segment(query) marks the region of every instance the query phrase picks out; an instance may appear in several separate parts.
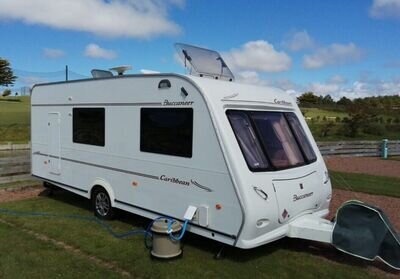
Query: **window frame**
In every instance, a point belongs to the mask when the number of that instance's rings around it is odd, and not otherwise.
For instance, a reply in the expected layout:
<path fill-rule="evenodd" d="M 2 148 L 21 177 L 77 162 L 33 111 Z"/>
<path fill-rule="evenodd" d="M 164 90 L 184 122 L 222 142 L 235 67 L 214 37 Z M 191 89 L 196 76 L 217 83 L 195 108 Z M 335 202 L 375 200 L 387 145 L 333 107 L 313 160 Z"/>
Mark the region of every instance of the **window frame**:
<path fill-rule="evenodd" d="M 74 107 L 72 110 L 72 142 L 75 144 L 81 144 L 85 145 L 101 147 L 105 147 L 106 141 L 106 114 L 105 107 Z M 103 119 L 103 132 L 102 134 L 103 138 L 102 143 L 98 144 L 83 142 L 76 141 L 75 134 L 75 120 L 76 122 L 75 112 L 79 110 L 100 110 L 102 113 Z"/>
<path fill-rule="evenodd" d="M 294 131 L 293 127 L 288 119 L 287 114 L 290 113 L 294 115 L 297 119 L 301 129 L 303 129 L 304 134 L 306 134 L 302 125 L 295 112 L 285 111 L 273 111 L 257 110 L 235 109 L 226 109 L 225 113 L 227 117 L 233 133 L 240 148 L 244 159 L 250 171 L 255 172 L 268 172 L 284 170 L 301 167 L 304 166 L 309 165 L 317 161 L 318 157 L 314 150 L 312 145 L 308 138 L 306 138 L 311 148 L 311 151 L 315 154 L 315 159 L 311 160 L 308 159 L 297 135 Z M 301 154 L 304 163 L 302 163 L 285 167 L 276 167 L 271 159 L 269 154 L 263 141 L 258 127 L 255 123 L 253 118 L 251 114 L 253 112 L 278 113 L 282 114 L 288 126 L 298 148 Z M 241 145 L 237 137 L 237 134 L 232 125 L 229 118 L 229 113 L 233 111 L 234 112 L 241 112 L 245 114 L 250 121 L 253 130 L 256 134 L 257 140 L 260 144 L 265 156 L 267 159 L 269 167 L 265 168 L 254 168 L 249 165 L 245 156 Z"/>
<path fill-rule="evenodd" d="M 193 145 L 194 137 L 194 111 L 192 107 L 167 107 L 169 108 L 161 107 L 142 107 L 140 110 L 140 114 L 139 141 L 139 148 L 140 152 L 168 156 L 172 156 L 180 158 L 186 158 L 188 159 L 193 158 L 193 154 L 194 144 Z M 162 110 L 166 111 L 179 110 L 183 111 L 185 110 L 189 112 L 190 112 L 190 116 L 191 124 L 190 126 L 191 130 L 190 149 L 190 153 L 186 154 L 188 155 L 183 155 L 175 153 L 169 152 L 168 153 L 152 151 L 148 150 L 143 150 L 143 145 L 142 141 L 143 137 L 143 131 L 142 126 L 143 122 L 143 112 L 146 110 Z"/>

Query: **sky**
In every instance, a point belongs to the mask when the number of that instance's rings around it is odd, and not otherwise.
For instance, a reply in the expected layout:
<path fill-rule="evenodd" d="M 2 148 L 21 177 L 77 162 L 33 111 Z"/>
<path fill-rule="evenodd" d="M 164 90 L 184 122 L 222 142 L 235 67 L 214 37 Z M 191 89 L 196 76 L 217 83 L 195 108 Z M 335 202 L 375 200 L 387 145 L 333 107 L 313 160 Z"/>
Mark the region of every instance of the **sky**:
<path fill-rule="evenodd" d="M 138 73 L 142 70 L 185 73 L 175 54 L 174 42 L 182 42 L 216 50 L 221 54 L 239 82 L 280 87 L 295 96 L 310 90 L 319 95 L 330 95 L 337 99 L 344 96 L 354 98 L 378 95 L 400 95 L 400 0 L 337 0 L 325 1 L 303 0 L 251 0 L 245 1 L 167 0 L 0 0 L 0 57 L 8 59 L 19 78 L 15 87 L 62 78 L 62 72 L 66 65 L 79 77 L 90 76 L 90 70 L 94 68 L 106 69 L 120 65 L 133 65 L 132 73 Z"/>

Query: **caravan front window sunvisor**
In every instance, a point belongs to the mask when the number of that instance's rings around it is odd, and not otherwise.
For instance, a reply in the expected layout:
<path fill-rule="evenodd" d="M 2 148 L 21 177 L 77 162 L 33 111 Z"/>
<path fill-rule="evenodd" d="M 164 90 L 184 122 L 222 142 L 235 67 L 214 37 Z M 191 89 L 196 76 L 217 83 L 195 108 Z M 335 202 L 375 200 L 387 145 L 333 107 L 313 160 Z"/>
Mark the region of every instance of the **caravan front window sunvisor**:
<path fill-rule="evenodd" d="M 294 113 L 290 112 L 241 111 L 239 110 L 228 110 L 227 115 L 240 147 L 250 170 L 255 171 L 268 171 L 286 169 L 304 165 L 316 161 L 316 156 L 308 139 L 299 121 Z"/>

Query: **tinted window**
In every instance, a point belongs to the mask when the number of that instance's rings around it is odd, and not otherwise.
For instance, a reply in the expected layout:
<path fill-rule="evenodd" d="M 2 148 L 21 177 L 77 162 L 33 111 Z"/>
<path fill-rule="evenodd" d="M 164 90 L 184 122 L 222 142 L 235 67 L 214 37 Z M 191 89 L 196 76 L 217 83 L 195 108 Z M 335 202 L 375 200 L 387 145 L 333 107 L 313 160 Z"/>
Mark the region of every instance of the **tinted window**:
<path fill-rule="evenodd" d="M 311 162 L 316 160 L 317 158 L 315 152 L 314 152 L 310 143 L 298 119 L 293 113 L 286 113 L 286 116 L 292 128 L 295 135 L 299 142 L 299 143 L 303 150 L 305 155 L 306 159 Z"/>
<path fill-rule="evenodd" d="M 141 108 L 140 141 L 140 151 L 185 157 L 192 157 L 193 127 L 193 108 Z"/>
<path fill-rule="evenodd" d="M 101 146 L 105 145 L 105 108 L 73 108 L 73 142 L 78 143 L 92 145 Z"/>
<path fill-rule="evenodd" d="M 261 140 L 265 148 L 266 152 L 272 163 L 277 169 L 280 169 L 303 165 L 305 162 L 300 149 L 296 142 L 296 141 L 284 116 L 283 113 L 269 112 L 253 112 L 251 115 L 259 132 Z"/>
<path fill-rule="evenodd" d="M 258 140 L 251 124 L 251 122 L 247 114 L 239 111 L 229 111 L 228 116 L 229 120 L 232 127 L 235 132 L 236 137 L 249 168 L 254 170 L 265 169 L 269 167 L 268 162 L 264 154 L 260 143 Z"/>
<path fill-rule="evenodd" d="M 298 119 L 294 113 L 273 112 L 259 111 L 247 111 L 229 110 L 227 115 L 243 154 L 249 167 L 253 171 L 264 171 L 276 169 L 285 169 L 303 165 L 313 162 L 317 159 L 314 151 Z"/>

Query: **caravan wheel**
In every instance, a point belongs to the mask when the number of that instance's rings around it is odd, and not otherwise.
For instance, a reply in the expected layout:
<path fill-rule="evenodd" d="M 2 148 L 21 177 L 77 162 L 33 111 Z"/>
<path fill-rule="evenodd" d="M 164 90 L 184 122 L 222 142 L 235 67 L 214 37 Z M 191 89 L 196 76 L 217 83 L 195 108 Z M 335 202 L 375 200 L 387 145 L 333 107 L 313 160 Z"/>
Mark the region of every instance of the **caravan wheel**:
<path fill-rule="evenodd" d="M 110 220 L 114 218 L 115 212 L 114 208 L 112 207 L 110 198 L 106 190 L 100 187 L 97 188 L 93 190 L 92 200 L 95 216 L 96 216 L 101 219 Z"/>

